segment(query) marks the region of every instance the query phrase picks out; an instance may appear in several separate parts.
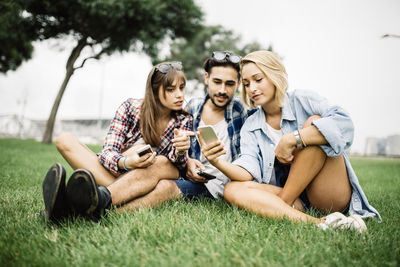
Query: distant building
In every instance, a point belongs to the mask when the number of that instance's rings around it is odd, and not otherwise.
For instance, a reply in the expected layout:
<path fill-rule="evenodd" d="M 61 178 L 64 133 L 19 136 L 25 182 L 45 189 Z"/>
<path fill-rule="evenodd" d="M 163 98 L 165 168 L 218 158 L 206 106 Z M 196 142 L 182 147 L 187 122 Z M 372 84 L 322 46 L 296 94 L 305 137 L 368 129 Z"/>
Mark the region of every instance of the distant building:
<path fill-rule="evenodd" d="M 111 120 L 112 119 L 71 119 L 67 120 L 57 120 L 55 123 L 53 135 L 53 139 L 62 132 L 70 132 L 79 138 L 83 143 L 94 144 L 101 144 L 104 142 L 104 138 L 107 133 Z M 22 119 L 15 115 L 4 115 L 0 117 L 0 137 L 5 137 L 30 138 L 41 141 L 43 136 L 47 120 L 40 120 Z"/>
<path fill-rule="evenodd" d="M 386 155 L 391 156 L 400 156 L 400 135 L 391 135 L 386 138 L 386 147 L 385 145 L 386 151 Z"/>
<path fill-rule="evenodd" d="M 367 156 L 400 156 L 400 135 L 392 135 L 385 138 L 380 138 L 370 137 L 366 139 L 365 149 L 364 154 Z"/>

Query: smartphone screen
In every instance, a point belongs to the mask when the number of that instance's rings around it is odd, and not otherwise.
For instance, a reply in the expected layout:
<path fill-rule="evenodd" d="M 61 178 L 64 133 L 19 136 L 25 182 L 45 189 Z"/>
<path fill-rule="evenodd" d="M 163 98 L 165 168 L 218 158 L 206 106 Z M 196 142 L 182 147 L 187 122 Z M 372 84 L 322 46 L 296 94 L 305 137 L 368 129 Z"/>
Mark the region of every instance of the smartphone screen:
<path fill-rule="evenodd" d="M 201 126 L 199 127 L 198 128 L 199 132 L 200 132 L 202 137 L 207 144 L 208 144 L 214 141 L 218 140 L 218 138 L 212 126 Z"/>

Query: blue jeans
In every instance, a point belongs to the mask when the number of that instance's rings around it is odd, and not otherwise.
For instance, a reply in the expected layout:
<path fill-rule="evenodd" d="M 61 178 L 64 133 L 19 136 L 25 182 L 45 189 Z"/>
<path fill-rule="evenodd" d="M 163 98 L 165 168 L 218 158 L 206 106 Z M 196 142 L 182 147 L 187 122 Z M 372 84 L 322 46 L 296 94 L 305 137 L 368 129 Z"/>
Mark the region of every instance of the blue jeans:
<path fill-rule="evenodd" d="M 191 199 L 195 197 L 201 197 L 199 196 L 213 198 L 213 197 L 208 190 L 204 183 L 195 183 L 188 180 L 180 179 L 176 180 L 174 180 L 181 192 L 183 196 L 183 197 Z"/>

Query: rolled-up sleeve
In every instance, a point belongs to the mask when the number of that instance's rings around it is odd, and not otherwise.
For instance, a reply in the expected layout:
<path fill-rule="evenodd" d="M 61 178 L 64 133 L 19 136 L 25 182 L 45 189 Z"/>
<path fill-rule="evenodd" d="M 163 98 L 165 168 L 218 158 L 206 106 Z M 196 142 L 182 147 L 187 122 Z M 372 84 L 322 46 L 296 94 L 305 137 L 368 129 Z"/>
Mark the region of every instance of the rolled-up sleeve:
<path fill-rule="evenodd" d="M 239 157 L 234 161 L 232 163 L 241 167 L 245 169 L 252 175 L 254 179 L 261 181 L 262 175 L 262 169 L 261 171 L 262 162 L 260 162 L 260 153 L 258 143 L 255 136 L 254 132 L 248 130 L 245 123 L 241 130 L 240 135 L 241 140 L 240 141 L 240 149 L 241 153 Z"/>
<path fill-rule="evenodd" d="M 108 132 L 105 138 L 105 142 L 102 150 L 98 156 L 101 163 L 104 167 L 114 173 L 122 173 L 125 171 L 118 169 L 118 160 L 123 156 L 121 155 L 122 147 L 127 137 L 126 135 L 132 126 L 129 120 L 128 114 L 130 107 L 130 101 L 126 101 L 121 104 L 117 110 L 113 120 L 112 121 Z"/>
<path fill-rule="evenodd" d="M 323 118 L 314 120 L 312 123 L 320 132 L 324 136 L 328 143 L 327 145 L 321 145 L 321 147 L 329 157 L 337 157 L 344 153 L 352 144 L 354 136 L 354 125 L 348 113 L 344 109 L 339 106 L 330 104 L 327 99 L 317 94 L 309 94 L 306 98 L 302 97 L 301 101 L 304 103 L 303 108 L 308 109 L 309 114 L 319 115 Z"/>

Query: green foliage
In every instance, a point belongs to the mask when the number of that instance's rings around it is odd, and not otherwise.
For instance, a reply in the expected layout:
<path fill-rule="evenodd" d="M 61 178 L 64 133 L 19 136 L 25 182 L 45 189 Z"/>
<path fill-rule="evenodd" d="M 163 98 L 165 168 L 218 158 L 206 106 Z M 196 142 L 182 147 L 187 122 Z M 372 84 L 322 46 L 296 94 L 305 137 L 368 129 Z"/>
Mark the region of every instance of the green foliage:
<path fill-rule="evenodd" d="M 183 63 L 185 74 L 188 80 L 192 80 L 198 83 L 194 87 L 198 87 L 203 84 L 204 76 L 204 72 L 202 68 L 203 63 L 206 58 L 211 56 L 213 51 L 231 51 L 239 55 L 243 56 L 253 51 L 265 49 L 272 51 L 272 46 L 264 47 L 256 41 L 247 44 L 243 44 L 242 40 L 240 35 L 234 33 L 232 30 L 226 29 L 219 25 L 215 26 L 203 26 L 193 37 L 186 39 L 181 38 L 177 39 L 170 44 L 170 54 L 164 57 L 160 57 L 153 60 L 154 65 L 155 64 L 162 61 L 180 61 Z"/>
<path fill-rule="evenodd" d="M 369 230 L 362 236 L 350 231 L 324 231 L 312 225 L 291 222 L 287 220 L 266 219 L 233 207 L 222 201 L 203 199 L 196 201 L 172 201 L 152 210 L 143 210 L 131 213 L 121 214 L 111 211 L 106 218 L 97 223 L 85 221 L 81 219 L 66 221 L 61 225 L 48 224 L 39 217 L 39 211 L 43 206 L 41 183 L 48 168 L 56 161 L 68 166 L 53 145 L 48 146 L 31 140 L 0 139 L 0 244 L 0 266 L 171 266 L 400 266 L 400 159 L 351 158 L 352 163 L 371 204 L 379 210 L 383 218 L 382 224 L 373 219 L 366 221 Z M 90 146 L 97 153 L 101 146 Z M 71 175 L 72 169 L 67 167 L 67 174 Z"/>
<path fill-rule="evenodd" d="M 13 18 L 5 28 L 1 28 L 1 36 L 8 34 L 11 30 L 17 35 L 21 35 L 26 44 L 33 40 L 41 40 L 71 36 L 78 42 L 82 42 L 85 46 L 89 46 L 96 50 L 92 57 L 98 58 L 102 54 L 110 54 L 116 51 L 143 51 L 152 56 L 156 55 L 158 51 L 158 44 L 166 37 L 173 39 L 177 37 L 185 38 L 192 35 L 197 31 L 202 20 L 202 12 L 193 0 L 62 0 L 55 1 L 49 0 L 20 0 L 10 1 L 6 0 L 4 7 L 5 18 Z M 28 28 L 21 27 L 21 23 L 30 23 Z M 1 71 L 6 72 L 8 68 L 6 64 Z M 29 32 L 31 36 L 25 36 Z M 21 57 L 25 57 L 23 53 Z"/>
<path fill-rule="evenodd" d="M 0 72 L 6 72 L 9 70 L 16 70 L 21 65 L 23 61 L 31 58 L 33 49 L 31 42 L 35 40 L 36 38 L 30 19 L 23 17 L 22 6 L 22 2 L 21 4 L 16 1 L 5 0 L 0 2 Z"/>
<path fill-rule="evenodd" d="M 76 42 L 66 63 L 66 75 L 55 100 L 47 122 L 43 138 L 43 143 L 51 143 L 54 125 L 60 103 L 69 81 L 75 70 L 82 68 L 88 59 L 98 59 L 105 54 L 111 54 L 117 51 L 121 52 L 128 51 L 144 52 L 154 58 L 159 52 L 159 45 L 166 38 L 173 40 L 178 37 L 186 38 L 191 36 L 200 29 L 200 25 L 202 21 L 202 12 L 193 0 L 56 0 L 6 0 L 0 7 L 5 19 L 8 24 L 0 28 L 0 43 L 8 42 L 7 35 L 12 32 L 10 45 L 0 49 L 0 72 L 5 72 L 16 69 L 22 61 L 30 58 L 32 51 L 31 42 L 36 40 L 55 39 L 63 38 L 67 36 L 74 38 Z M 91 54 L 79 61 L 82 51 L 86 48 L 91 48 Z"/>

